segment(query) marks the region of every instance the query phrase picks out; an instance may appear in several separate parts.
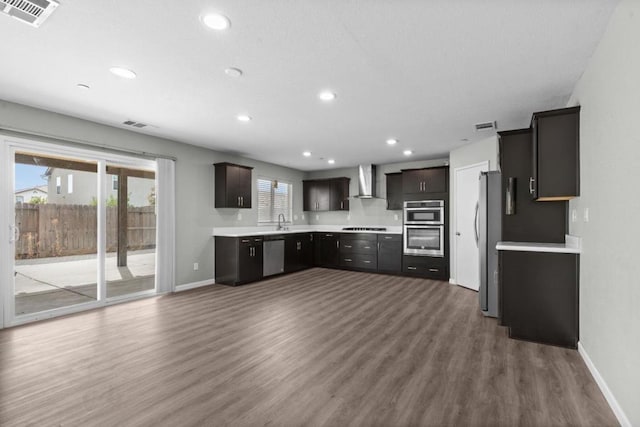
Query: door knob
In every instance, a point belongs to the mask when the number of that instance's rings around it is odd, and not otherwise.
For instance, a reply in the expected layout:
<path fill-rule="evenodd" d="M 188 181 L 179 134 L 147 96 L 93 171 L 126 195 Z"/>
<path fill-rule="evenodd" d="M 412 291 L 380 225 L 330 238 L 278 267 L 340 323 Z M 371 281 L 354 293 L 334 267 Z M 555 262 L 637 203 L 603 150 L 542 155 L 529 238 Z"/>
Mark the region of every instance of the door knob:
<path fill-rule="evenodd" d="M 454 233 L 458 236 L 459 236 L 462 234 L 459 232 Z"/>

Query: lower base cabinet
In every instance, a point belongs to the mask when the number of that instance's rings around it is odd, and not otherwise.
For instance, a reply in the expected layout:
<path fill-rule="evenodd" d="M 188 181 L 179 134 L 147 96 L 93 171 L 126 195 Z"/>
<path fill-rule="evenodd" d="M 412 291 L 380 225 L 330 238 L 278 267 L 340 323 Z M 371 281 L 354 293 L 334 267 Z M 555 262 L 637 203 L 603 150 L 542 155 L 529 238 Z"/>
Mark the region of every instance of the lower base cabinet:
<path fill-rule="evenodd" d="M 576 349 L 579 337 L 579 255 L 567 253 L 500 251 L 500 277 L 499 294 L 500 308 L 499 319 L 501 324 L 509 328 L 509 337 L 514 338 L 572 348 Z"/>
<path fill-rule="evenodd" d="M 403 273 L 407 275 L 429 278 L 440 280 L 448 280 L 449 276 L 448 271 L 448 259 L 444 257 L 416 256 L 407 255 L 403 255 Z"/>
<path fill-rule="evenodd" d="M 403 239 L 402 235 L 396 234 L 378 234 L 377 241 L 378 248 L 377 259 L 377 267 L 379 272 L 393 274 L 402 274 L 402 239 Z"/>
<path fill-rule="evenodd" d="M 316 266 L 325 267 L 332 267 L 334 268 L 339 266 L 339 255 L 340 233 L 313 233 L 314 249 L 314 260 Z"/>
<path fill-rule="evenodd" d="M 259 236 L 251 236 L 247 237 L 215 237 L 215 282 L 228 285 L 236 285 L 261 280 L 263 276 L 263 237 Z"/>
<path fill-rule="evenodd" d="M 313 238 L 311 233 L 301 233 L 299 234 L 284 235 L 285 247 L 284 272 L 286 273 L 298 271 L 314 266 L 313 255 Z"/>
<path fill-rule="evenodd" d="M 345 268 L 359 270 L 367 270 L 376 271 L 378 268 L 377 245 L 377 235 L 368 233 L 345 233 L 340 236 L 340 242 L 339 259 L 340 267 Z"/>

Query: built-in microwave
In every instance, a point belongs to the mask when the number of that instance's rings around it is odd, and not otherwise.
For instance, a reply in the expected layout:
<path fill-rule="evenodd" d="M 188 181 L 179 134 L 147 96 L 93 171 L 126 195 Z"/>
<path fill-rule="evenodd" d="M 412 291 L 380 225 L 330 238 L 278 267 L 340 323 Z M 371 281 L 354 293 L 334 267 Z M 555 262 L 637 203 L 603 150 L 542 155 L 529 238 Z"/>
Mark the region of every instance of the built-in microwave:
<path fill-rule="evenodd" d="M 404 202 L 404 225 L 442 225 L 445 223 L 444 202 L 443 200 L 426 200 L 424 201 L 408 201 Z"/>
<path fill-rule="evenodd" d="M 404 225 L 404 255 L 411 255 L 427 256 L 440 257 L 444 257 L 444 239 L 445 229 L 444 225 L 436 225 L 432 226 L 426 225 Z"/>

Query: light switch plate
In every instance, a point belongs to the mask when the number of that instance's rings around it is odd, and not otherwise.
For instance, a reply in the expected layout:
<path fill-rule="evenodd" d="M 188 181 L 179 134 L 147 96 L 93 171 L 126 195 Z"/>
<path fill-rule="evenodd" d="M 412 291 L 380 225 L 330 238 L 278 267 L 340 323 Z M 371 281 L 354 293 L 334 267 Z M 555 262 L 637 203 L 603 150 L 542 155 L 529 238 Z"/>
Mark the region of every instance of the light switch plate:
<path fill-rule="evenodd" d="M 397 221 L 398 221 L 399 217 L 398 218 L 398 214 L 394 214 L 394 220 Z"/>
<path fill-rule="evenodd" d="M 571 214 L 571 221 L 575 223 L 577 220 L 577 209 L 573 208 Z"/>
<path fill-rule="evenodd" d="M 242 214 L 239 212 L 237 215 L 237 220 L 240 221 L 242 220 Z"/>
<path fill-rule="evenodd" d="M 199 263 L 195 262 L 193 265 L 193 270 L 196 271 L 199 269 Z"/>
<path fill-rule="evenodd" d="M 585 208 L 584 211 L 584 222 L 589 222 L 589 208 Z"/>

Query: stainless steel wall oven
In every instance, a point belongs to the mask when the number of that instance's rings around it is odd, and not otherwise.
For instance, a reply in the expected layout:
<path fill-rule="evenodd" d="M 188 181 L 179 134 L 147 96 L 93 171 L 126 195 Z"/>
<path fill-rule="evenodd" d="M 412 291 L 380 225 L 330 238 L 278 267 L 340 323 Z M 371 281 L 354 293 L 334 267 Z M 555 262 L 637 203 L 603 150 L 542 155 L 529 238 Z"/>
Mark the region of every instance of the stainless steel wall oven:
<path fill-rule="evenodd" d="M 428 200 L 426 201 L 408 201 L 404 202 L 404 220 L 403 229 L 404 255 L 410 255 L 444 257 L 445 229 L 445 208 L 443 200 Z"/>

